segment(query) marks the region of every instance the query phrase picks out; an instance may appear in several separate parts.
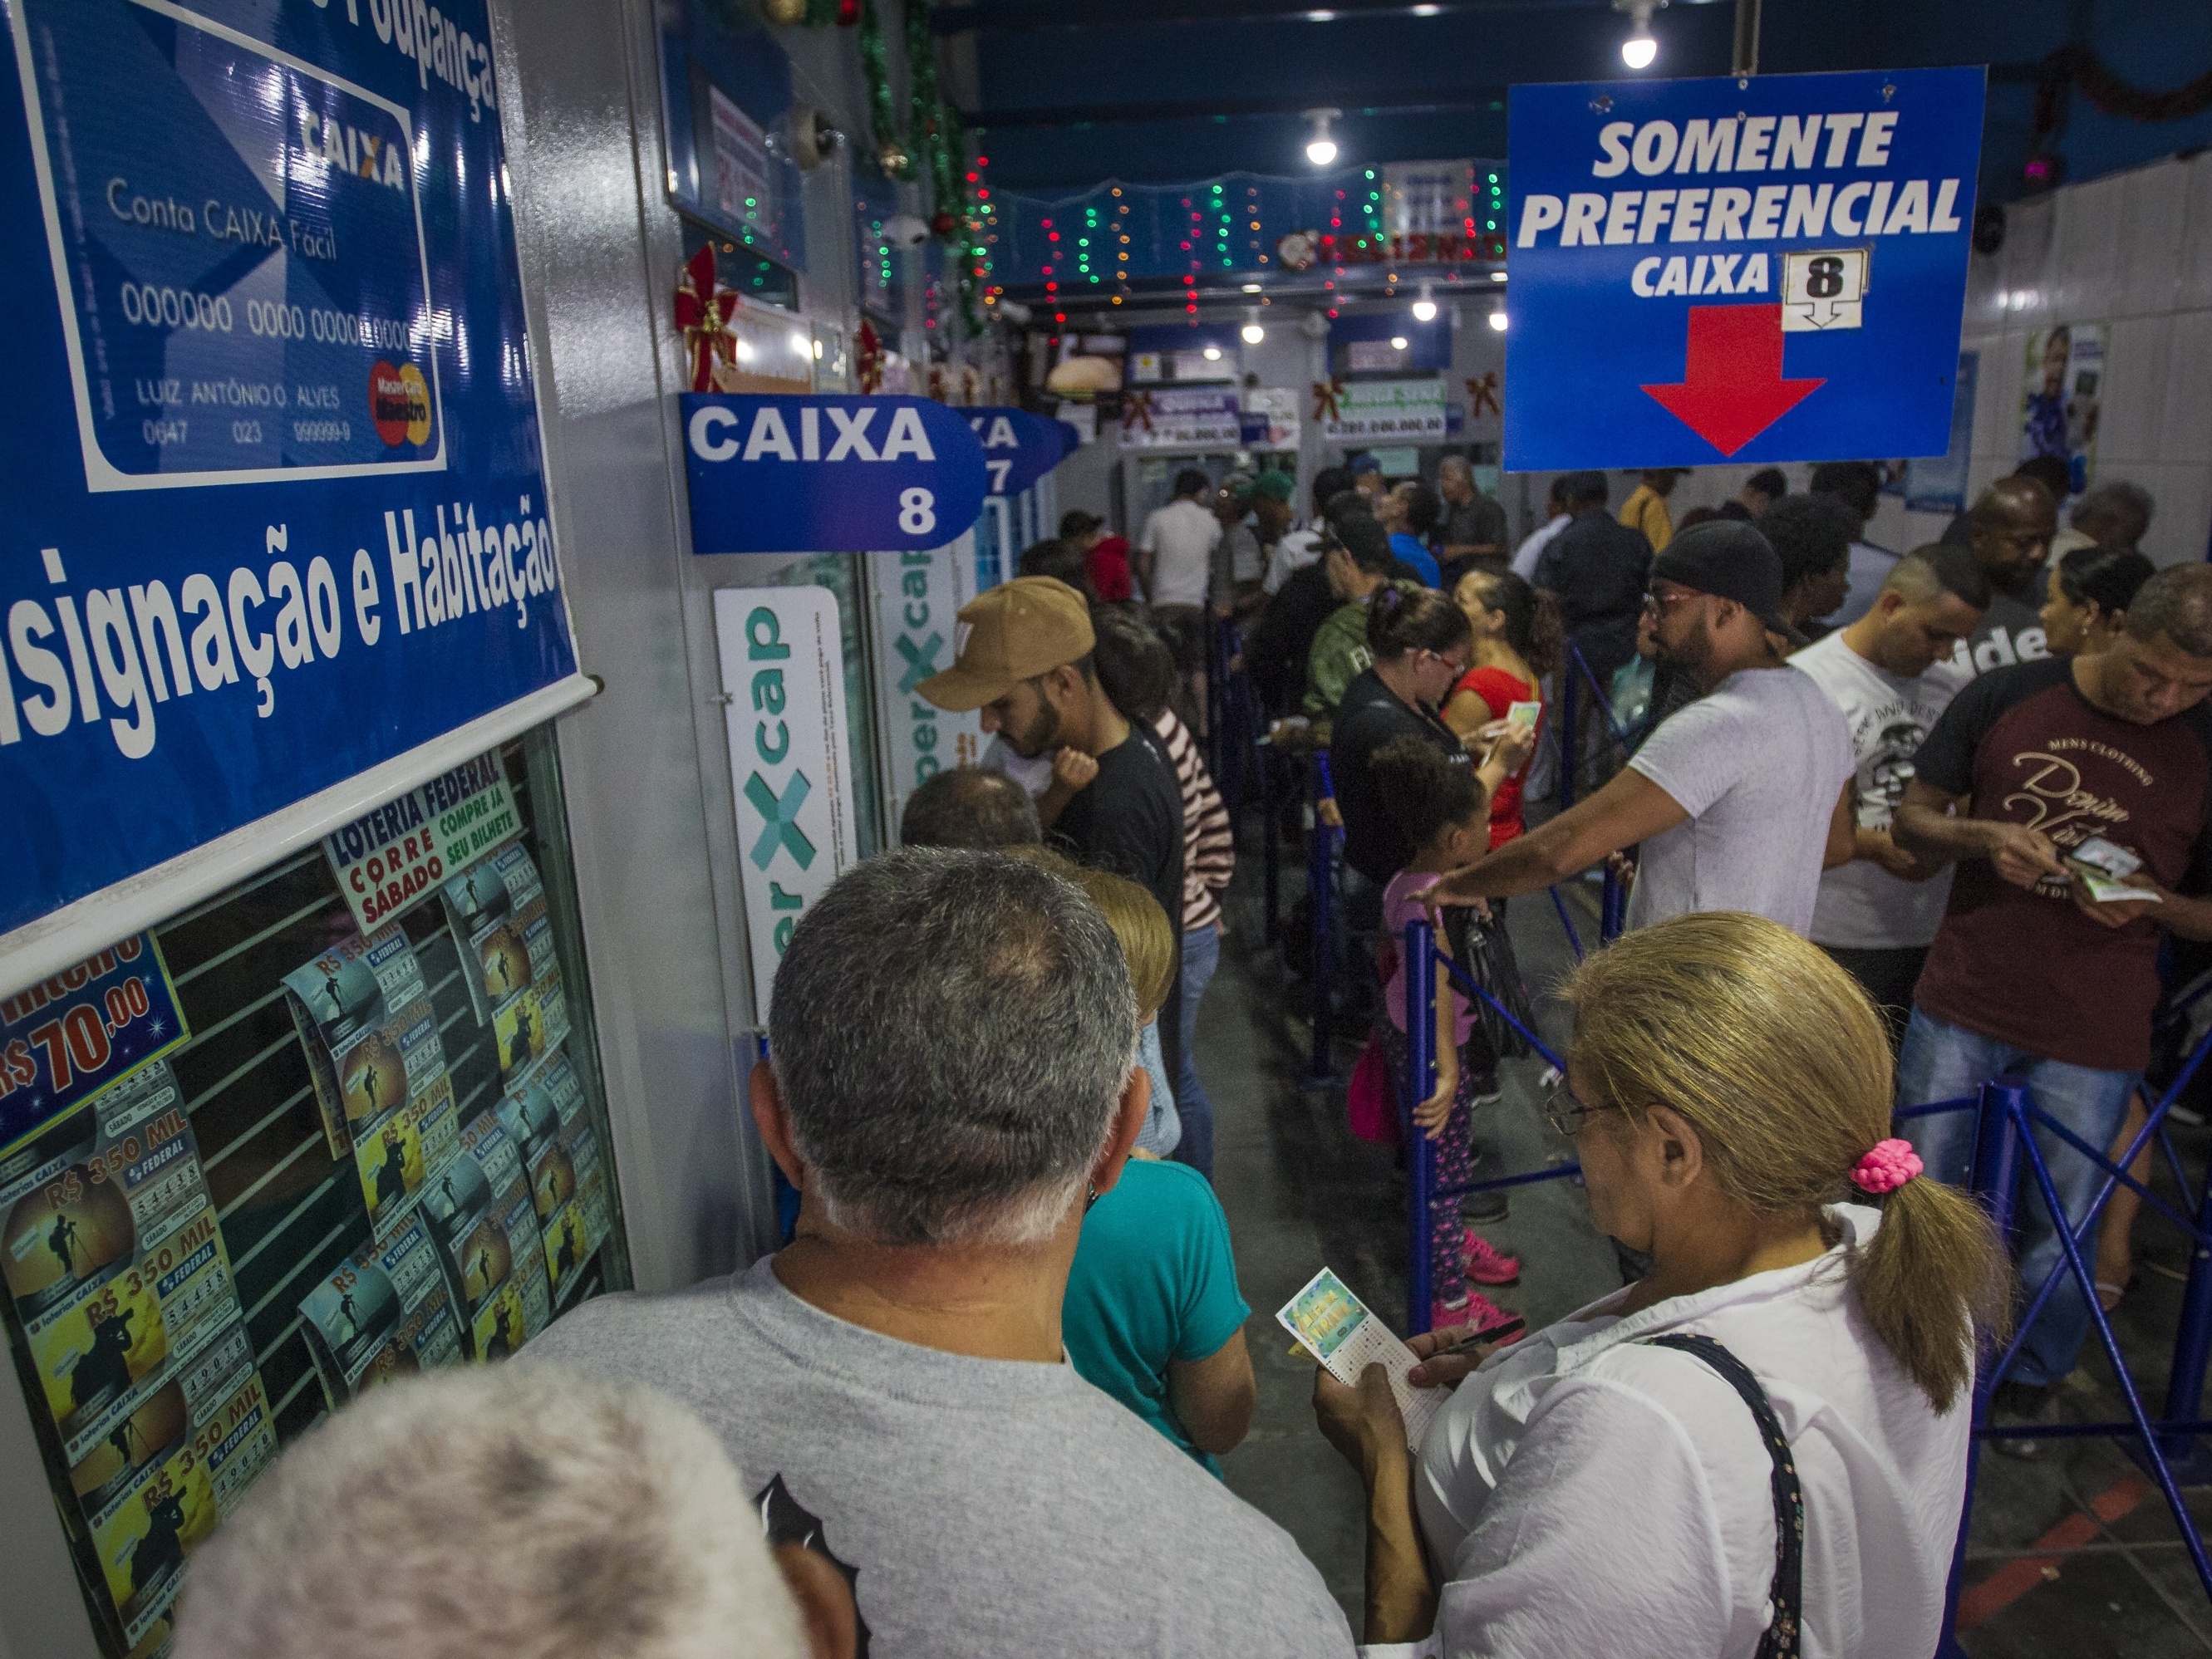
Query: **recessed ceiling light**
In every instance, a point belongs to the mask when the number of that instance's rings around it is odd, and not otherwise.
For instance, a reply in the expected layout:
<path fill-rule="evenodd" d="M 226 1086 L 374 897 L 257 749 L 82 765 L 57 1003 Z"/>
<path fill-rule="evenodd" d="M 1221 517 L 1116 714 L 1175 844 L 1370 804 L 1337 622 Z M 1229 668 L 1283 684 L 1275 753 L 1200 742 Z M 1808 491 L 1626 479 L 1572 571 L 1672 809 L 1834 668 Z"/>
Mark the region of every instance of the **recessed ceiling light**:
<path fill-rule="evenodd" d="M 1243 291 L 1248 294 L 1257 294 L 1263 291 L 1263 284 L 1255 282 L 1243 283 Z"/>
<path fill-rule="evenodd" d="M 1409 343 L 1407 337 L 1401 335 L 1391 337 L 1390 344 L 1394 350 L 1403 351 L 1407 349 Z"/>

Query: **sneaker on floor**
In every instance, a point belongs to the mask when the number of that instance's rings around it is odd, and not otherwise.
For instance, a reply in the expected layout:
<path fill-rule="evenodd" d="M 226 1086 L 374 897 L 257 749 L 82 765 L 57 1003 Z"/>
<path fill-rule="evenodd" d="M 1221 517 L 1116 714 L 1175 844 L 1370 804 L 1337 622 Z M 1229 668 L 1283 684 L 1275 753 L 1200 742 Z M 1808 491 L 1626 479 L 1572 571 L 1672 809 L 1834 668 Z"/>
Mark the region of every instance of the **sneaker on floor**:
<path fill-rule="evenodd" d="M 1460 1201 L 1459 1208 L 1462 1221 L 1478 1225 L 1493 1225 L 1508 1220 L 1510 1214 L 1510 1206 L 1505 1188 L 1495 1188 L 1466 1194 Z"/>
<path fill-rule="evenodd" d="M 1470 1291 L 1462 1322 L 1473 1327 L 1472 1334 L 1502 1324 L 1516 1316 L 1479 1291 Z M 1525 1328 L 1499 1340 L 1499 1346 L 1510 1346 L 1520 1340 L 1525 1333 Z"/>
<path fill-rule="evenodd" d="M 1469 1227 L 1463 1234 L 1462 1255 L 1465 1276 L 1470 1283 L 1492 1286 L 1504 1286 L 1517 1284 L 1521 1265 L 1518 1258 L 1505 1255 Z"/>
<path fill-rule="evenodd" d="M 1471 1326 L 1481 1322 L 1481 1316 L 1470 1307 L 1474 1299 L 1471 1294 L 1469 1300 L 1454 1303 L 1439 1300 L 1432 1303 L 1430 1328 L 1431 1332 L 1443 1332 Z"/>
<path fill-rule="evenodd" d="M 2001 1383 L 1991 1402 L 1990 1426 L 2056 1425 L 2063 1420 L 2057 1384 Z M 2016 1437 L 1998 1436 L 1988 1442 L 1993 1449 L 2013 1459 L 2031 1460 L 2045 1456 L 2056 1443 L 2039 1437 Z"/>

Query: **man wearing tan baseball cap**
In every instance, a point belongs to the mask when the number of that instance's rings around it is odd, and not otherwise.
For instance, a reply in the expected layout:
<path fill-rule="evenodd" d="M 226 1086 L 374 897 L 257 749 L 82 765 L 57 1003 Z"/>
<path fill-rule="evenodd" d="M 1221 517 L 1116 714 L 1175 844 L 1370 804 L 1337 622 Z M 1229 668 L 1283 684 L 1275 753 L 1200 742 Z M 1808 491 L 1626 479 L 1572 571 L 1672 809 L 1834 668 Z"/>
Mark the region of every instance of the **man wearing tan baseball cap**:
<path fill-rule="evenodd" d="M 919 695 L 948 712 L 979 711 L 983 732 L 996 734 L 1025 760 L 1054 751 L 1054 782 L 1038 805 L 1048 841 L 1064 844 L 1080 862 L 1134 879 L 1151 891 L 1173 924 L 1182 918 L 1184 846 L 1182 792 L 1174 766 L 1153 732 L 1115 708 L 1096 678 L 1091 656 L 1096 639 L 1085 600 L 1073 588 L 1049 577 L 1020 577 L 988 590 L 958 611 L 954 665 L 917 685 Z M 1170 1078 L 1180 1066 L 1178 1035 L 1171 1020 L 1160 1028 Z"/>

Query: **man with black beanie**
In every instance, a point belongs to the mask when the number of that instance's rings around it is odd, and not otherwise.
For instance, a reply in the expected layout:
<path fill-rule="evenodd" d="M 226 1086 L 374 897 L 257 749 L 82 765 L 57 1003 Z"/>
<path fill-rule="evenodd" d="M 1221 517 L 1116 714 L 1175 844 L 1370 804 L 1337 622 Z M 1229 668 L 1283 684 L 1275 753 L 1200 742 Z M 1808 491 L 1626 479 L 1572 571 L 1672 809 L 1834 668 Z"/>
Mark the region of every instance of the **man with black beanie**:
<path fill-rule="evenodd" d="M 1856 844 L 1850 787 L 1856 765 L 1844 717 L 1810 675 L 1776 661 L 1766 636 L 1779 629 L 1783 578 L 1779 556 L 1752 526 L 1717 520 L 1682 531 L 1655 562 L 1646 599 L 1660 663 L 1682 668 L 1705 694 L 1662 724 L 1620 774 L 1592 796 L 1430 889 L 1434 904 L 1458 904 L 1529 891 L 1571 877 L 1616 851 L 1643 844 L 1626 924 L 1638 928 L 1690 911 L 1743 910 L 1765 915 L 1803 934 L 1810 925 L 1822 868 L 1848 861 Z"/>

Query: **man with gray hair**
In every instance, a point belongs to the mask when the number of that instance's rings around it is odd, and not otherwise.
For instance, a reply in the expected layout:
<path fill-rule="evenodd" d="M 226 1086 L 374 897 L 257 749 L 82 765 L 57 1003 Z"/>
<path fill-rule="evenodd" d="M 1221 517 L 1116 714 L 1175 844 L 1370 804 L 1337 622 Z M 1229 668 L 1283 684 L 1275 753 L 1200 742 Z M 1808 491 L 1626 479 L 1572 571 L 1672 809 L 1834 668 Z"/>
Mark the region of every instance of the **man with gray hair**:
<path fill-rule="evenodd" d="M 2051 543 L 2051 561 L 2054 565 L 2066 554 L 2081 547 L 2094 545 L 2139 550 L 2154 512 L 2154 501 L 2148 490 L 2132 482 L 2115 480 L 2094 485 L 2077 500 L 2069 514 L 2069 528 L 2056 536 Z"/>
<path fill-rule="evenodd" d="M 851 1659 L 858 1632 L 851 1589 L 836 1564 L 793 1542 L 774 1550 L 748 1488 L 711 1431 L 672 1401 L 648 1389 L 597 1382 L 550 1366 L 500 1366 L 408 1379 L 375 1389 L 289 1449 L 191 1560 L 173 1643 L 174 1659 L 479 1659 L 501 1654 L 643 1659 Z"/>
<path fill-rule="evenodd" d="M 1133 995 L 1115 935 L 1080 889 L 1042 867 L 1000 853 L 908 850 L 872 860 L 841 878 L 800 920 L 777 971 L 770 1021 L 771 1054 L 750 1076 L 752 1113 L 768 1151 L 802 1195 L 793 1242 L 745 1272 L 674 1297 L 601 1297 L 561 1319 L 523 1354 L 665 1387 L 700 1413 L 748 1468 L 805 1511 L 827 1549 L 854 1571 L 860 1612 L 882 1652 L 920 1656 L 1231 1653 L 1349 1656 L 1352 1643 L 1342 1611 L 1290 1538 L 1063 1362 L 1060 1310 L 1088 1198 L 1115 1185 L 1146 1113 Z"/>

